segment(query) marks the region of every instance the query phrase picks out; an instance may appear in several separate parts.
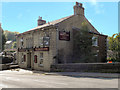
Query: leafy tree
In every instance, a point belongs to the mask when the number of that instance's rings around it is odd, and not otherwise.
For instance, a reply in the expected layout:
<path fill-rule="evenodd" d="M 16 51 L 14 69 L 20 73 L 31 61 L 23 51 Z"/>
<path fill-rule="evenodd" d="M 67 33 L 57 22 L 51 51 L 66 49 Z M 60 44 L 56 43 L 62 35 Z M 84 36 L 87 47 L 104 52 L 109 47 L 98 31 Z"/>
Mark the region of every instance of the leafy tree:
<path fill-rule="evenodd" d="M 4 33 L 7 40 L 7 41 L 11 40 L 12 41 L 16 41 L 16 35 L 20 33 L 18 32 L 13 32 L 6 30 L 5 29 Z"/>
<path fill-rule="evenodd" d="M 12 47 L 12 49 L 18 47 L 16 46 L 16 42 L 17 41 L 13 42 Z"/>
<path fill-rule="evenodd" d="M 4 34 L 4 31 L 2 31 L 2 50 L 4 50 L 5 42 L 6 42 L 6 38 Z"/>
<path fill-rule="evenodd" d="M 120 33 L 116 33 L 118 34 L 113 34 L 113 36 L 108 38 L 109 40 L 109 50 L 112 50 L 113 51 L 113 55 L 111 55 L 111 59 L 115 60 L 116 61 L 120 61 Z"/>
<path fill-rule="evenodd" d="M 73 50 L 75 61 L 76 62 L 95 62 L 95 54 L 97 53 L 94 53 L 92 49 L 93 47 L 92 46 L 92 42 L 96 41 L 94 40 L 92 40 L 93 34 L 90 34 L 90 32 L 88 28 L 86 23 L 83 23 L 82 28 L 79 30 L 74 30 L 74 40 L 73 38 L 74 46 Z"/>

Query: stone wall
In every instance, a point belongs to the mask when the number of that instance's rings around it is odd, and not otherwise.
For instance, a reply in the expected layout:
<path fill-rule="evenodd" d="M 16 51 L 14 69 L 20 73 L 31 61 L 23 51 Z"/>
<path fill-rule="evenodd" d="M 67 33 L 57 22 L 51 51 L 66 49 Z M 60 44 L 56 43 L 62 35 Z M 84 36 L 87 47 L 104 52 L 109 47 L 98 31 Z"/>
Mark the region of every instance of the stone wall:
<path fill-rule="evenodd" d="M 52 65 L 51 67 L 51 71 L 67 72 L 96 72 L 111 73 L 120 73 L 120 66 L 119 68 L 120 64 L 120 63 L 113 64 L 103 63 L 79 63 L 77 64 L 62 64 Z"/>

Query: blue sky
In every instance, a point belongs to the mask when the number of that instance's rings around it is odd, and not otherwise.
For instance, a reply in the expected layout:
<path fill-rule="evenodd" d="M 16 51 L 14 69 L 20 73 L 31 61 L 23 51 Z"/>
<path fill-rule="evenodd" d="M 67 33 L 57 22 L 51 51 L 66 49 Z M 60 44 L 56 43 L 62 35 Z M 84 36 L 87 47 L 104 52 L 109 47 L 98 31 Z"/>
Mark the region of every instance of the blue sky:
<path fill-rule="evenodd" d="M 21 33 L 31 29 L 37 26 L 37 22 L 38 16 L 40 16 L 45 20 L 48 22 L 68 16 L 73 14 L 73 7 L 75 4 L 75 2 L 2 2 L 2 27 L 4 30 L 15 31 L 20 32 Z M 111 35 L 118 32 L 118 3 L 116 2 L 82 2 L 84 7 L 85 7 L 85 15 L 86 17 L 99 32 L 106 35 L 113 36 Z"/>

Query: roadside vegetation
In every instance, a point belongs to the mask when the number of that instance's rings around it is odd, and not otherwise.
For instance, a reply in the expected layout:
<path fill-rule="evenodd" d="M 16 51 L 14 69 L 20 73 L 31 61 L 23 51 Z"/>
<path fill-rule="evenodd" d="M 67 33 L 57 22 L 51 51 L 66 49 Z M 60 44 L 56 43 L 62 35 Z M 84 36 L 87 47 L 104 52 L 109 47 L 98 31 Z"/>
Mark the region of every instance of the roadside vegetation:
<path fill-rule="evenodd" d="M 109 41 L 108 46 L 109 47 L 108 50 L 109 48 L 108 56 L 107 60 L 110 60 L 114 62 L 120 62 L 120 33 L 116 33 L 118 34 L 113 34 L 112 37 L 108 37 L 108 43 Z"/>
<path fill-rule="evenodd" d="M 16 48 L 16 35 L 20 33 L 18 32 L 13 32 L 6 30 L 4 32 L 5 43 L 7 41 L 13 41 L 12 47 L 10 48 Z M 4 41 L 4 40 L 3 39 L 3 41 Z"/>

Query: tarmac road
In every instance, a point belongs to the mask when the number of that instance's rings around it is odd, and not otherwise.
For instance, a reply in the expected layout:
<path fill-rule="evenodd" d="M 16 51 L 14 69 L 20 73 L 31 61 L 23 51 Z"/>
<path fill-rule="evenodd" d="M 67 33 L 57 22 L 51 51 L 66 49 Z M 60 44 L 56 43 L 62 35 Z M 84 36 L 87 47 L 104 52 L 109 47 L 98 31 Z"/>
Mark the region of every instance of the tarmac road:
<path fill-rule="evenodd" d="M 118 88 L 118 78 L 97 78 L 81 77 L 66 76 L 54 75 L 49 75 L 39 74 L 35 74 L 28 72 L 11 71 L 9 70 L 10 71 L 6 70 L 8 71 L 0 71 L 0 79 L 1 77 L 0 84 L 0 88 L 114 88 Z M 110 89 L 104 89 L 107 90 L 112 90 Z M 9 89 L 11 90 L 13 89 Z"/>

